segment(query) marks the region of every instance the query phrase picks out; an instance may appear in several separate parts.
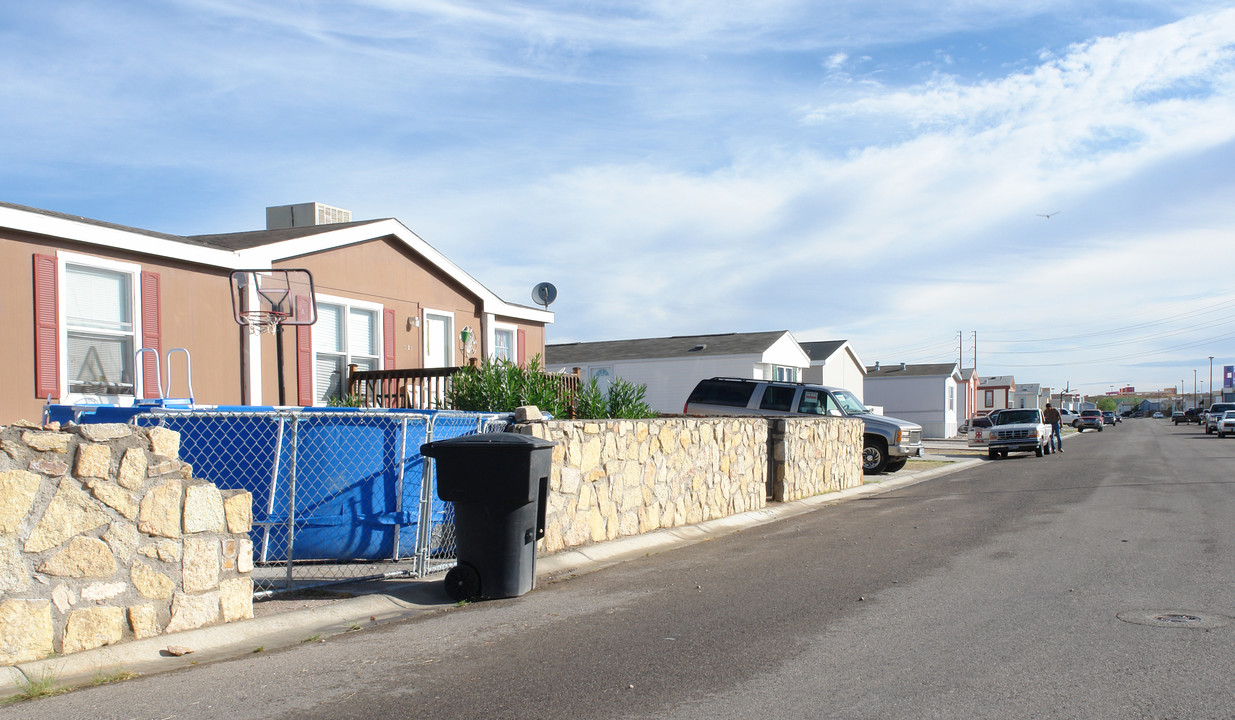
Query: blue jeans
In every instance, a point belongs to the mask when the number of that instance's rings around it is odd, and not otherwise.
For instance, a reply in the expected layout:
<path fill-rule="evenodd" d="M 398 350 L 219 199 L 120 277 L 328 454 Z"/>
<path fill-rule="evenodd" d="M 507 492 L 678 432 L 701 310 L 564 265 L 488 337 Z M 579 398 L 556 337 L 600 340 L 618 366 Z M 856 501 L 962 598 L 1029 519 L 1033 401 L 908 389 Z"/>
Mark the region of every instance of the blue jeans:
<path fill-rule="evenodd" d="M 1062 439 L 1061 422 L 1053 422 L 1051 425 L 1051 435 L 1048 444 L 1052 451 L 1057 450 L 1062 450 Z"/>

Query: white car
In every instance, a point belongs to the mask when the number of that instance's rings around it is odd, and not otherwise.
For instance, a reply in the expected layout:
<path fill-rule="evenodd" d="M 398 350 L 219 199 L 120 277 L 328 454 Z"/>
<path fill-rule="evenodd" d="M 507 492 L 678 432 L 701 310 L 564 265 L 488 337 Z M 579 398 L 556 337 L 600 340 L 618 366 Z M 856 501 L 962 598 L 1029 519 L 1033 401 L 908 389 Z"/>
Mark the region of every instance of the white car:
<path fill-rule="evenodd" d="M 1219 438 L 1224 438 L 1229 434 L 1235 435 L 1235 410 L 1228 410 L 1223 413 L 1222 417 L 1218 419 L 1216 427 L 1217 433 Z"/>

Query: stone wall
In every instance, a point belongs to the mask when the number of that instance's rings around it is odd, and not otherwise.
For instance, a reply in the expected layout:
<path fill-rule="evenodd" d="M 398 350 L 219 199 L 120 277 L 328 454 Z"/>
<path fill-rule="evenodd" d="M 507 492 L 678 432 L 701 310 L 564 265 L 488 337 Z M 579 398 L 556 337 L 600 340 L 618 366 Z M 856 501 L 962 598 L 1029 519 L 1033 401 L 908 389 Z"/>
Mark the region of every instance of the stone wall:
<path fill-rule="evenodd" d="M 705 521 L 764 507 L 768 475 L 768 422 L 761 418 L 725 418 L 703 419 L 671 418 L 640 420 L 554 421 L 518 426 L 517 431 L 555 441 L 542 552 L 550 553 L 571 547 Z"/>
<path fill-rule="evenodd" d="M 771 420 L 771 428 L 774 458 L 773 469 L 773 498 L 777 501 L 791 501 L 826 493 L 861 486 L 863 482 L 862 460 L 863 434 L 863 422 L 856 418 L 792 418 Z"/>
<path fill-rule="evenodd" d="M 683 418 L 640 420 L 555 421 L 517 425 L 516 431 L 555 441 L 546 512 L 546 529 L 541 552 L 550 553 L 577 546 L 720 518 L 764 507 L 770 494 L 776 501 L 793 500 L 861 485 L 862 422 L 843 418 L 770 419 L 761 417 Z"/>
<path fill-rule="evenodd" d="M 23 422 L 0 430 L 0 666 L 225 622 L 252 617 L 252 592 L 251 493 L 221 490 L 208 481 L 192 477 L 192 467 L 179 461 L 179 435 L 174 431 L 117 424 L 82 425 L 66 429 Z"/>

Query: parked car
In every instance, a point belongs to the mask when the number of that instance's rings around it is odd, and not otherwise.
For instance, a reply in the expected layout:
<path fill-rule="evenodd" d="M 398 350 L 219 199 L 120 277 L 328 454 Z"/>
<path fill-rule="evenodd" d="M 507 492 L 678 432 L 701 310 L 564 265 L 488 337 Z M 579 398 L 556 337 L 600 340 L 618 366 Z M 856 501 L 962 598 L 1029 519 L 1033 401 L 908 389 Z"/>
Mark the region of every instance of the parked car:
<path fill-rule="evenodd" d="M 1065 426 L 1076 427 L 1077 423 L 1079 419 L 1079 415 L 1075 412 L 1064 408 L 1060 408 L 1059 411 L 1061 418 L 1061 426 Z"/>
<path fill-rule="evenodd" d="M 689 396 L 683 408 L 684 414 L 725 415 L 798 415 L 850 417 L 860 418 L 864 422 L 862 459 L 864 473 L 873 475 L 901 470 L 909 458 L 922 455 L 922 427 L 916 423 L 874 414 L 849 390 L 813 384 L 733 378 L 714 377 L 699 382 Z"/>
<path fill-rule="evenodd" d="M 969 445 L 974 447 L 983 445 L 987 446 L 988 458 L 993 460 L 1006 457 L 1010 451 L 1032 451 L 1039 457 L 1051 453 L 1050 442 L 1051 429 L 1044 423 L 1042 411 L 1037 408 L 1003 409 L 993 420 L 993 424 L 987 431 L 985 441 L 981 438 L 971 438 Z"/>
<path fill-rule="evenodd" d="M 1103 429 L 1103 417 L 1101 411 L 1094 409 L 1081 410 L 1076 426 L 1078 432 L 1082 432 L 1086 429 L 1097 429 L 1100 433 Z"/>
<path fill-rule="evenodd" d="M 1203 411 L 1195 408 L 1182 411 L 1176 411 L 1172 413 L 1172 420 L 1175 425 L 1183 423 L 1203 423 Z"/>
<path fill-rule="evenodd" d="M 1214 434 L 1217 430 L 1217 425 L 1219 420 L 1227 410 L 1235 409 L 1235 403 L 1213 403 L 1205 413 L 1205 430 L 1206 434 Z"/>
<path fill-rule="evenodd" d="M 1224 438 L 1229 434 L 1235 434 L 1235 410 L 1227 410 L 1222 415 L 1217 424 L 1217 434 L 1219 438 Z"/>
<path fill-rule="evenodd" d="M 1159 411 L 1155 411 L 1152 416 L 1152 418 L 1157 419 L 1161 419 L 1164 417 L 1163 413 Z"/>
<path fill-rule="evenodd" d="M 1108 425 L 1114 426 L 1117 421 L 1114 412 L 1110 411 L 1104 411 L 1100 414 L 1102 414 L 1103 424 Z"/>

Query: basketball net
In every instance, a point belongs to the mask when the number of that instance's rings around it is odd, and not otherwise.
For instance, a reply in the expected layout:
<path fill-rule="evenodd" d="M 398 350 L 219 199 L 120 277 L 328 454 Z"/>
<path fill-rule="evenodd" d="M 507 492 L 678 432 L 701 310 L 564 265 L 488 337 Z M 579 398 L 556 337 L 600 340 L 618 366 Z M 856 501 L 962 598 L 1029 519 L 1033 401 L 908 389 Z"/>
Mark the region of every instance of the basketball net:
<path fill-rule="evenodd" d="M 263 333 L 273 334 L 287 315 L 280 312 L 259 310 L 257 311 L 248 311 L 241 313 L 241 317 L 245 319 L 245 325 L 251 335 L 259 335 Z"/>

